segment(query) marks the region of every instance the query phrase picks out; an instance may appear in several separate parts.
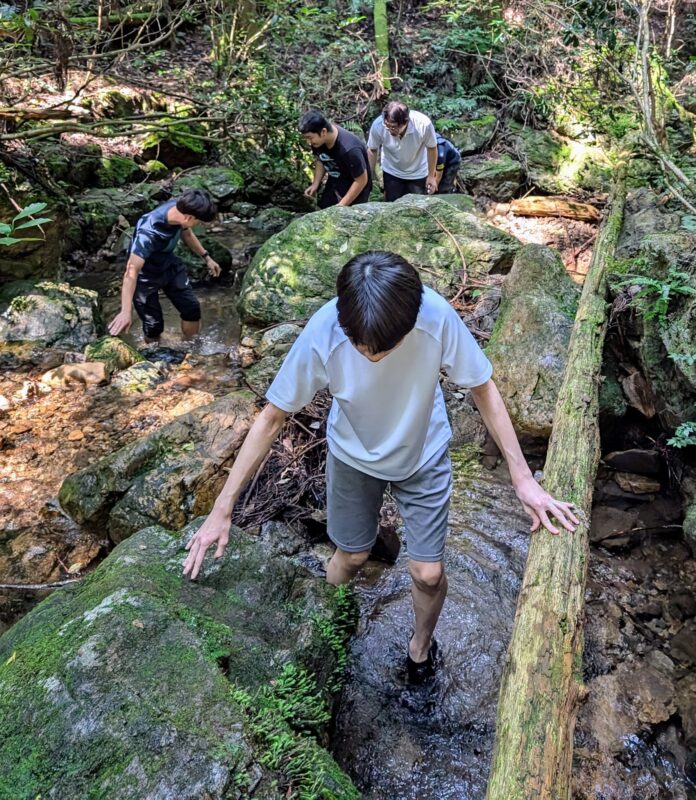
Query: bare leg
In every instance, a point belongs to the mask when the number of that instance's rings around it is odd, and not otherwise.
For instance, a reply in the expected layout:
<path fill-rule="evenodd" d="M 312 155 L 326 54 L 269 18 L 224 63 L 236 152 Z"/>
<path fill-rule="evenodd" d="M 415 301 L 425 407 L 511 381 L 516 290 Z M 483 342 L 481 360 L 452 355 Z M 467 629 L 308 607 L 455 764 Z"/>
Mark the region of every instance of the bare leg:
<path fill-rule="evenodd" d="M 146 345 L 147 344 L 159 344 L 160 340 L 159 336 L 155 338 L 150 338 L 146 336 L 144 337 Z"/>
<path fill-rule="evenodd" d="M 334 553 L 327 566 L 327 583 L 334 585 L 339 585 L 347 583 L 350 581 L 369 557 L 369 551 L 354 553 L 348 553 L 337 548 Z"/>
<path fill-rule="evenodd" d="M 200 332 L 201 326 L 200 320 L 196 321 L 189 321 L 181 320 L 181 328 L 183 337 L 185 340 L 189 340 L 196 336 Z"/>
<path fill-rule="evenodd" d="M 437 623 L 447 592 L 448 585 L 442 562 L 422 562 L 409 560 L 409 569 L 412 579 L 412 594 L 415 616 L 415 632 L 409 644 L 409 655 L 414 662 L 424 662 L 427 658 L 433 633 Z"/>

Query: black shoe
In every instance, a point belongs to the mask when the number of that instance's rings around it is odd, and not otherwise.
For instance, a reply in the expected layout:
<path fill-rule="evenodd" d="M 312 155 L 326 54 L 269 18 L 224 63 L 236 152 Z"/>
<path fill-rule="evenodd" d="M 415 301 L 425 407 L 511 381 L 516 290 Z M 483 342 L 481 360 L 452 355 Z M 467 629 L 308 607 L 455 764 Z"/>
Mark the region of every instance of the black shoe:
<path fill-rule="evenodd" d="M 437 641 L 432 637 L 426 660 L 420 662 L 416 662 L 410 657 L 410 653 L 407 650 L 407 670 L 408 682 L 412 685 L 420 685 L 434 676 L 436 669 L 436 665 L 438 650 Z"/>

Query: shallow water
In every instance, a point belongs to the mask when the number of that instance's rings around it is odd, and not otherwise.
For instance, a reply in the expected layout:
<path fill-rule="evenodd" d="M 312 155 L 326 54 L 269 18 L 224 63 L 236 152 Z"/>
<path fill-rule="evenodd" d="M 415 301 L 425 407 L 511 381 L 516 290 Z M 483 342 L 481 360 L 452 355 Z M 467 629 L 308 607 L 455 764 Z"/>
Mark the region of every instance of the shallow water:
<path fill-rule="evenodd" d="M 372 567 L 369 575 L 358 584 L 358 592 L 362 609 L 360 626 L 352 647 L 347 685 L 340 704 L 333 740 L 333 752 L 340 764 L 350 773 L 366 800 L 388 798 L 392 800 L 473 800 L 484 797 L 493 738 L 498 686 L 512 625 L 528 537 L 528 522 L 503 474 L 481 473 L 469 486 L 460 486 L 453 501 L 446 561 L 450 589 L 436 633 L 440 648 L 440 668 L 434 681 L 425 687 L 408 687 L 404 674 L 406 647 L 413 623 L 406 554 L 391 568 Z"/>

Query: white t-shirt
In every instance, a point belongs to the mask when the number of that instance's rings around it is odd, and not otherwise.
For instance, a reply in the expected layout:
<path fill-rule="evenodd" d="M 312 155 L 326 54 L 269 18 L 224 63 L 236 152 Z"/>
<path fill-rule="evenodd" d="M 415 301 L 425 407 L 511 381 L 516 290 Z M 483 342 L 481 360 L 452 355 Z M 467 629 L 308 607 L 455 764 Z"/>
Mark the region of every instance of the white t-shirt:
<path fill-rule="evenodd" d="M 305 406 L 320 389 L 327 388 L 334 397 L 327 424 L 327 444 L 335 457 L 367 474 L 387 480 L 403 480 L 415 472 L 449 441 L 452 435 L 439 382 L 441 368 L 456 384 L 467 388 L 481 385 L 491 377 L 493 367 L 464 324 L 446 300 L 429 288 L 425 288 L 415 327 L 404 338 L 399 346 L 378 362 L 371 362 L 354 347 L 338 323 L 336 299 L 331 300 L 313 315 L 291 349 L 266 394 L 268 400 L 282 410 L 293 413 Z"/>
<path fill-rule="evenodd" d="M 428 177 L 427 147 L 437 147 L 435 129 L 430 119 L 420 112 L 410 110 L 408 127 L 402 137 L 392 135 L 384 126 L 383 116 L 378 117 L 373 123 L 370 130 L 367 147 L 374 150 L 381 150 L 381 166 L 384 171 L 396 177 L 411 180 Z"/>

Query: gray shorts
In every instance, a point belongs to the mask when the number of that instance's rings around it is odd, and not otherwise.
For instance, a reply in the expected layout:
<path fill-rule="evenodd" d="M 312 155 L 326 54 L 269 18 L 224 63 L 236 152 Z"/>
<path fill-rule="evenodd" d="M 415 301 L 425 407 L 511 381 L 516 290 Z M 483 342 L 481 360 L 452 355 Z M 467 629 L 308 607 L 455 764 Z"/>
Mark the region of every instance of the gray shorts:
<path fill-rule="evenodd" d="M 328 536 L 338 548 L 346 552 L 363 552 L 371 549 L 377 538 L 379 515 L 385 489 L 390 483 L 392 494 L 397 504 L 405 526 L 408 556 L 415 561 L 433 562 L 442 561 L 447 530 L 451 488 L 451 467 L 447 444 L 414 474 L 402 481 L 391 482 L 368 475 L 344 463 L 328 452 L 326 469 Z"/>

